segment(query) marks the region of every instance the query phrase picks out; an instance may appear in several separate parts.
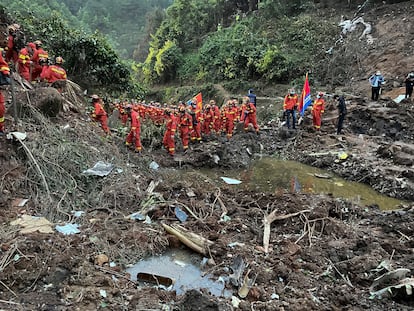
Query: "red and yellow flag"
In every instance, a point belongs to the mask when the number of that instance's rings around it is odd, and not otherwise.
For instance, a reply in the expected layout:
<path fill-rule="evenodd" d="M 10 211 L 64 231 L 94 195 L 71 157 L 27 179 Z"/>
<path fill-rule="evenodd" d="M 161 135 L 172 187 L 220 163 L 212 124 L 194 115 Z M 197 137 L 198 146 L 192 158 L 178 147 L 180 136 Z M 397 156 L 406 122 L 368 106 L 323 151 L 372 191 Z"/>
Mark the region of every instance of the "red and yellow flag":
<path fill-rule="evenodd" d="M 193 99 L 196 103 L 197 110 L 202 110 L 202 94 L 201 92 L 199 93 L 196 95 L 195 95 Z"/>

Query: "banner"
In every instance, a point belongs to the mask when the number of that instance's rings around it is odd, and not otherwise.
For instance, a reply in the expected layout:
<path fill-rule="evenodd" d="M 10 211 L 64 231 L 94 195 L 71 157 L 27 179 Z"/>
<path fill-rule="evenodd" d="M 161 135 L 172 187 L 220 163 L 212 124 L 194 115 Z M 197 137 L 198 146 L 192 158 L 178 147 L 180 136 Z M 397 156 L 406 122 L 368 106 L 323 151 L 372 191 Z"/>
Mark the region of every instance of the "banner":
<path fill-rule="evenodd" d="M 308 77 L 308 73 L 306 73 L 305 81 L 304 84 L 300 100 L 299 104 L 299 108 L 300 114 L 302 117 L 308 106 L 312 104 L 310 89 Z"/>

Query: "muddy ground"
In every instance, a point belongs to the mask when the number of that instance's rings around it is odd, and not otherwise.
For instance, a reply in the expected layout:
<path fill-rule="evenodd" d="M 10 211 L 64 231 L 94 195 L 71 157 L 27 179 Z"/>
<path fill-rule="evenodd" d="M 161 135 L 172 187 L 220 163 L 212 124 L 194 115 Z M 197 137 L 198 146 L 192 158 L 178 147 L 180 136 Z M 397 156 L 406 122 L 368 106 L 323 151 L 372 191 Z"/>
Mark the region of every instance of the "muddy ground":
<path fill-rule="evenodd" d="M 1 137 L 1 252 L 0 306 L 7 310 L 233 310 L 237 304 L 240 310 L 409 310 L 413 308 L 413 297 L 404 290 L 393 288 L 393 294 L 379 298 L 371 292 L 399 283 L 399 279 L 379 285 L 373 283 L 375 278 L 395 269 L 412 269 L 413 247 L 413 205 L 408 203 L 395 211 L 381 212 L 377 206 L 359 206 L 352 202 L 326 195 L 291 193 L 287 190 L 275 189 L 274 193 L 249 192 L 232 185 L 214 182 L 196 171 L 183 175 L 183 168 L 220 167 L 224 170 L 248 165 L 259 154 L 293 159 L 330 170 L 348 179 L 366 183 L 385 194 L 409 201 L 413 199 L 412 158 L 412 102 L 407 102 L 398 108 L 389 100 L 377 103 L 355 98 L 348 101 L 349 110 L 344 135 L 335 135 L 334 119 L 336 112 L 333 102 L 327 107 L 321 133 L 314 132 L 309 118 L 296 130 L 288 130 L 276 120 L 264 125 L 261 134 L 237 133 L 229 143 L 224 137 L 217 137 L 192 146 L 189 154 L 183 155 L 179 148 L 176 156 L 171 159 L 160 147 L 156 136 L 149 139 L 142 155 L 138 155 L 124 147 L 122 136 L 102 137 L 101 129 L 80 113 L 66 112 L 51 120 L 32 109 L 26 109 L 20 125 L 27 130 L 28 138 L 22 143 Z M 125 268 L 149 255 L 160 254 L 169 248 L 185 246 L 164 230 L 162 224 L 179 224 L 173 209 L 178 205 L 187 208 L 188 219 L 181 226 L 213 242 L 205 256 L 214 260 L 205 269 L 217 278 L 230 276 L 236 258 L 242 258 L 247 267 L 241 274 L 257 278 L 244 299 L 238 295 L 239 284 L 227 281 L 226 286 L 241 302 L 235 302 L 229 297 L 214 297 L 205 290 L 191 290 L 180 296 L 170 291 L 132 282 Z M 21 233 L 22 227 L 10 223 L 24 215 L 43 216 L 53 223 L 52 227 L 69 223 L 79 224 L 80 233 L 66 236 L 54 230 L 50 233 Z M 82 172 L 100 160 L 114 163 L 115 169 L 107 177 L 85 176 Z M 268 253 L 264 249 L 264 217 L 272 212 L 282 218 L 271 223 Z M 136 212 L 149 215 L 151 223 L 131 219 L 127 216 Z M 115 266 L 96 261 L 103 253 Z M 347 160 L 338 160 L 337 152 L 347 152 Z M 161 166 L 157 171 L 148 168 L 153 160 Z M 73 211 L 84 211 L 80 218 L 74 216 Z M 226 209 L 228 218 L 224 222 L 223 213 Z M 25 204 L 15 199 L 29 199 Z M 402 276 L 411 277 L 411 271 Z"/>
<path fill-rule="evenodd" d="M 20 102 L 19 122 L 13 122 L 11 109 L 7 112 L 6 123 L 9 131 L 17 130 L 27 132 L 25 141 L 0 137 L 0 309 L 8 310 L 412 310 L 414 306 L 412 291 L 414 205 L 413 163 L 414 151 L 414 104 L 409 100 L 396 105 L 391 99 L 401 92 L 400 85 L 387 87 L 379 102 L 370 102 L 365 76 L 371 69 L 368 57 L 357 82 L 345 87 L 328 90 L 347 94 L 348 112 L 343 135 L 335 135 L 336 110 L 333 100 L 329 97 L 321 132 L 314 132 L 309 116 L 296 131 L 281 127 L 276 113 L 271 121 L 262 122 L 260 135 L 238 132 L 229 143 L 224 137 L 216 137 L 191 147 L 191 152 L 183 156 L 179 148 L 174 158 L 168 156 L 160 144 L 161 128 L 144 129 L 144 151 L 140 156 L 125 148 L 122 133 L 116 133 L 110 138 L 103 138 L 101 129 L 73 106 L 52 119 L 33 109 L 39 99 L 38 92 L 54 92 L 42 89 L 16 94 Z M 277 189 L 272 193 L 251 192 L 236 186 L 214 181 L 199 173 L 197 168 L 216 167 L 224 170 L 248 166 L 259 154 L 295 160 L 331 171 L 347 179 L 368 184 L 381 193 L 407 201 L 396 211 L 380 211 L 377 206 L 364 206 L 328 195 L 292 193 L 288 190 Z M 233 298 L 211 296 L 206 289 L 192 290 L 178 296 L 175 292 L 133 282 L 126 272 L 127 267 L 148 256 L 159 254 L 172 247 L 188 248 L 164 229 L 163 224 L 180 226 L 211 241 L 208 251 L 203 257 L 212 259 L 204 269 L 215 277 L 225 279 L 226 288 L 232 291 Z M 378 18 L 376 33 L 387 34 L 386 27 L 395 27 L 395 14 L 408 14 L 412 8 L 407 4 L 395 10 L 378 9 L 369 14 Z M 49 233 L 36 232 L 22 233 L 22 226 L 11 222 L 26 216 L 44 217 L 51 222 Z M 105 161 L 115 166 L 107 177 L 88 176 L 82 173 L 99 161 Z M 55 225 L 78 224 L 80 233 L 65 235 L 56 231 Z M 266 252 L 264 242 L 265 216 L 271 214 L 277 218 L 270 225 L 269 247 Z M 245 297 L 238 292 L 249 269 L 248 278 L 255 278 Z M 173 211 L 179 205 L 190 217 L 181 224 Z M 235 263 L 241 259 L 247 266 L 234 281 Z M 138 212 L 148 216 L 150 221 L 133 220 L 129 215 Z M 387 63 L 382 71 L 404 70 L 398 64 L 394 69 Z M 160 166 L 157 170 L 148 168 L 153 160 Z M 182 173 L 185 168 L 196 168 L 187 174 Z M 338 154 L 348 154 L 347 159 L 339 159 Z M 383 275 L 399 276 L 391 280 Z M 404 278 L 407 286 L 399 286 Z"/>

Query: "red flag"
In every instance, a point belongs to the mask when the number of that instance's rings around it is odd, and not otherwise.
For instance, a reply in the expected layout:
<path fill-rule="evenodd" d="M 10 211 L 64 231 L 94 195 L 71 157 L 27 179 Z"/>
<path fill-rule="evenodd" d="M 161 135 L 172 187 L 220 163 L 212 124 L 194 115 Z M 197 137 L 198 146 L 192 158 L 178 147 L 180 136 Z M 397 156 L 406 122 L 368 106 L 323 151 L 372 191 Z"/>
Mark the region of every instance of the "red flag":
<path fill-rule="evenodd" d="M 304 112 L 311 103 L 312 102 L 311 99 L 310 89 L 308 77 L 308 73 L 306 73 L 305 81 L 304 84 L 301 96 L 300 98 L 299 107 L 300 114 L 303 116 L 304 114 Z"/>
<path fill-rule="evenodd" d="M 196 103 L 196 106 L 198 110 L 202 110 L 202 94 L 201 92 L 199 93 L 193 98 Z"/>

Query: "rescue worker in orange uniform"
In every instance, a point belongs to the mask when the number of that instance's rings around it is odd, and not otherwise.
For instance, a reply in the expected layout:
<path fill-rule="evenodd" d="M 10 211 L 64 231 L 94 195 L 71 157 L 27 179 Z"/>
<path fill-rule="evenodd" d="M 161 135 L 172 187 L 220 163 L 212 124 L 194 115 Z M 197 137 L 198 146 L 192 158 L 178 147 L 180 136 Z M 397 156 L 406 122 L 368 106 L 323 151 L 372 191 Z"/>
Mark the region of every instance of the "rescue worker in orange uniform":
<path fill-rule="evenodd" d="M 228 100 L 226 104 L 223 108 L 222 115 L 222 120 L 223 130 L 226 134 L 228 140 L 232 137 L 234 129 L 234 123 L 237 121 L 238 117 L 238 108 L 234 106 L 234 102 L 232 100 Z"/>
<path fill-rule="evenodd" d="M 312 107 L 313 125 L 315 129 L 315 130 L 319 131 L 321 127 L 321 121 L 323 112 L 324 114 L 325 104 L 325 99 L 323 98 L 324 94 L 322 92 L 318 92 L 317 98 L 313 103 Z"/>
<path fill-rule="evenodd" d="M 200 142 L 202 141 L 201 132 L 202 127 L 203 117 L 202 111 L 198 108 L 196 102 L 192 100 L 190 107 L 190 114 L 192 115 L 193 121 L 193 129 L 191 133 L 191 141 L 196 142 L 194 141 Z"/>
<path fill-rule="evenodd" d="M 184 153 L 188 151 L 189 146 L 190 132 L 192 131 L 193 127 L 192 117 L 186 110 L 186 108 L 184 104 L 183 104 L 179 106 L 179 110 L 178 123 L 180 135 L 181 140 Z"/>
<path fill-rule="evenodd" d="M 116 106 L 119 112 L 119 117 L 123 126 L 126 126 L 129 118 L 129 113 L 127 108 L 130 107 L 131 109 L 131 105 L 130 105 L 126 102 L 121 102 L 116 105 Z M 141 117 L 141 114 L 140 115 Z"/>
<path fill-rule="evenodd" d="M 203 115 L 202 132 L 202 133 L 206 135 L 210 135 L 213 128 L 214 120 L 214 113 L 212 109 L 210 104 L 207 104 L 205 107 Z"/>
<path fill-rule="evenodd" d="M 256 108 L 256 107 L 253 102 L 250 101 L 249 97 L 245 96 L 242 100 L 243 103 L 246 103 L 246 108 L 244 112 L 244 130 L 248 132 L 249 124 L 252 124 L 253 128 L 255 129 L 256 133 L 259 133 L 259 128 L 257 123 Z"/>
<path fill-rule="evenodd" d="M 62 67 L 62 65 L 64 61 L 62 57 L 58 56 L 55 60 L 55 64 L 53 65 L 47 65 L 43 66 L 42 71 L 40 76 L 41 80 L 47 82 L 51 84 L 59 80 L 67 80 L 67 75 L 66 71 Z"/>
<path fill-rule="evenodd" d="M 14 37 L 15 39 L 17 29 L 21 27 L 17 24 L 14 24 L 7 27 L 8 31 L 8 39 L 6 50 L 5 60 L 8 62 L 13 61 L 11 62 L 16 63 L 18 62 L 19 52 L 16 47 L 14 43 Z"/>
<path fill-rule="evenodd" d="M 36 48 L 33 55 L 31 59 L 33 63 L 32 64 L 33 68 L 32 69 L 32 80 L 37 80 L 42 72 L 43 67 L 41 63 L 41 59 L 43 63 L 48 60 L 48 52 L 45 51 L 42 47 L 42 42 L 39 40 L 37 40 L 33 42 L 35 44 Z"/>
<path fill-rule="evenodd" d="M 290 115 L 292 118 L 292 128 L 295 129 L 296 125 L 296 112 L 298 105 L 299 99 L 294 89 L 291 89 L 287 95 L 284 98 L 283 108 L 286 120 L 286 124 L 289 129 L 290 127 Z"/>
<path fill-rule="evenodd" d="M 246 100 L 242 100 L 242 102 L 239 108 L 238 119 L 239 117 L 239 122 L 244 124 L 245 118 L 247 114 L 248 113 L 245 113 L 247 109 L 248 103 Z"/>
<path fill-rule="evenodd" d="M 5 98 L 3 94 L 3 91 L 0 90 L 0 135 L 3 135 L 5 129 L 4 124 L 5 118 L 4 120 L 5 112 Z M 9 67 L 7 63 L 3 58 L 2 52 L 0 49 L 0 71 L 6 78 L 10 78 L 10 71 Z"/>
<path fill-rule="evenodd" d="M 27 43 L 26 47 L 21 49 L 19 53 L 18 60 L 18 71 L 19 75 L 25 79 L 30 82 L 31 81 L 32 69 L 31 65 L 32 65 L 31 57 L 32 57 L 36 49 L 36 47 L 34 43 L 30 42 L 28 43 Z"/>
<path fill-rule="evenodd" d="M 110 135 L 110 131 L 107 122 L 107 114 L 103 107 L 103 103 L 101 98 L 97 95 L 92 95 L 92 103 L 94 106 L 94 110 L 91 116 L 95 121 L 99 122 L 106 135 Z"/>
<path fill-rule="evenodd" d="M 216 134 L 220 134 L 221 125 L 220 110 L 220 109 L 216 103 L 215 100 L 210 100 L 211 109 L 212 109 L 214 117 L 213 126 L 214 131 Z"/>
<path fill-rule="evenodd" d="M 166 149 L 172 157 L 175 153 L 175 135 L 177 127 L 177 121 L 175 117 L 173 112 L 168 108 L 164 109 L 164 113 L 166 117 L 166 124 L 165 133 L 163 139 L 163 144 Z"/>
<path fill-rule="evenodd" d="M 141 132 L 141 118 L 139 112 L 139 106 L 138 104 L 134 104 L 132 108 L 131 115 L 131 126 L 129 134 L 127 136 L 125 145 L 129 146 L 134 143 L 135 145 L 135 152 L 140 153 L 141 153 L 142 149 L 140 134 Z"/>

